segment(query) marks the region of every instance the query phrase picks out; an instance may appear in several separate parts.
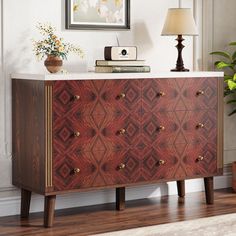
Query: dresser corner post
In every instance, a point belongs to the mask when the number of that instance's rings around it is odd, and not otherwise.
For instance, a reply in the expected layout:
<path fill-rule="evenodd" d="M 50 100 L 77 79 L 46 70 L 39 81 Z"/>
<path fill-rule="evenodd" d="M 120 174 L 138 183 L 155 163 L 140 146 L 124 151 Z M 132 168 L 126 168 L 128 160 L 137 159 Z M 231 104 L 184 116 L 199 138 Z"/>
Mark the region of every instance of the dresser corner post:
<path fill-rule="evenodd" d="M 177 182 L 177 186 L 178 196 L 181 197 L 185 197 L 185 180 L 180 180 L 178 181 Z"/>
<path fill-rule="evenodd" d="M 119 187 L 121 188 L 116 188 L 116 210 L 119 210 L 120 211 L 125 209 L 125 187 Z"/>
<path fill-rule="evenodd" d="M 214 204 L 214 181 L 213 177 L 207 177 L 205 178 L 204 179 L 205 191 L 206 203 L 210 205 L 213 204 Z"/>
<path fill-rule="evenodd" d="M 31 197 L 31 191 L 25 190 L 26 189 L 21 189 L 21 218 L 23 219 L 27 219 L 29 216 L 30 207 Z"/>
<path fill-rule="evenodd" d="M 44 205 L 44 227 L 46 228 L 51 227 L 53 226 L 54 216 L 55 207 L 56 195 L 51 195 L 53 196 L 45 196 Z"/>

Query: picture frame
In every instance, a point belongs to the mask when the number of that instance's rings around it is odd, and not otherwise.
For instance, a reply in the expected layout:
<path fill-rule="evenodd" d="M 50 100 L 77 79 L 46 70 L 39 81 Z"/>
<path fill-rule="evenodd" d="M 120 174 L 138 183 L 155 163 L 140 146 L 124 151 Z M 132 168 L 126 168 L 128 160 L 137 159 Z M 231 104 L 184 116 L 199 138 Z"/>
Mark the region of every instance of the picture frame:
<path fill-rule="evenodd" d="M 99 0 L 66 0 L 66 22 L 65 20 L 66 25 L 66 29 L 77 30 L 126 30 L 130 30 L 130 0 L 109 0 L 105 1 Z"/>

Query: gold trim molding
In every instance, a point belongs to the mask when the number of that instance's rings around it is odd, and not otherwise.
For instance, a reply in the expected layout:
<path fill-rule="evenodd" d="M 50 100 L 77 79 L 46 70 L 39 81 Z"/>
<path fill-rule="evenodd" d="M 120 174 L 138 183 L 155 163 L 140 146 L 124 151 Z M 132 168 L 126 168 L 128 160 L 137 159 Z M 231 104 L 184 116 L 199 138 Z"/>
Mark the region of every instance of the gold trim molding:
<path fill-rule="evenodd" d="M 46 187 L 51 187 L 53 186 L 52 179 L 52 86 L 50 85 L 46 85 L 45 88 L 45 123 L 46 127 L 45 134 L 46 132 L 45 143 L 45 149 L 46 151 L 45 156 L 46 156 L 45 160 L 45 164 L 46 172 L 45 181 Z"/>

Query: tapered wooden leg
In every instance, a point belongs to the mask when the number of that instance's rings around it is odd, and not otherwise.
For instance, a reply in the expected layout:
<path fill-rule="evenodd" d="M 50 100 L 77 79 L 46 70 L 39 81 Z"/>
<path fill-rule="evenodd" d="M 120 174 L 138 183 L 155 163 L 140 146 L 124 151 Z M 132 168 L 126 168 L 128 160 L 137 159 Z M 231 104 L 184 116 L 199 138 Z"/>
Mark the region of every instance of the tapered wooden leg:
<path fill-rule="evenodd" d="M 21 218 L 28 218 L 29 216 L 30 205 L 31 199 L 31 191 L 25 190 L 26 189 L 21 189 Z"/>
<path fill-rule="evenodd" d="M 125 208 L 125 187 L 120 187 L 122 188 L 116 188 L 116 209 L 119 210 L 124 210 Z"/>
<path fill-rule="evenodd" d="M 44 209 L 44 227 L 52 227 L 53 225 L 54 215 L 55 205 L 56 195 L 52 195 L 54 196 L 45 196 Z"/>
<path fill-rule="evenodd" d="M 181 181 L 177 181 L 177 186 L 178 196 L 180 197 L 184 197 L 185 195 L 185 181 L 183 180 L 179 180 Z"/>
<path fill-rule="evenodd" d="M 204 178 L 205 189 L 206 203 L 209 204 L 214 204 L 214 190 L 213 177 L 206 177 L 208 178 Z"/>

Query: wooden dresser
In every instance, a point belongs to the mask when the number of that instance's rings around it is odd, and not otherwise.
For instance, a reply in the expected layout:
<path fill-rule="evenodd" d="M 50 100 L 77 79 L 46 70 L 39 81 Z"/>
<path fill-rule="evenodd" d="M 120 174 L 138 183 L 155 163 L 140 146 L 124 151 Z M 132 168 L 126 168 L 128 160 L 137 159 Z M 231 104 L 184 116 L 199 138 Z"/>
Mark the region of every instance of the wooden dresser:
<path fill-rule="evenodd" d="M 29 216 L 31 191 L 45 196 L 44 223 L 45 227 L 50 227 L 53 223 L 54 210 L 56 195 L 73 192 L 110 188 L 116 189 L 116 208 L 121 211 L 125 206 L 125 187 L 136 185 L 173 181 L 177 181 L 178 195 L 183 198 L 185 194 L 184 179 L 204 178 L 206 194 L 206 203 L 213 204 L 213 176 L 222 175 L 223 163 L 223 74 L 216 72 L 194 72 L 192 73 L 110 74 L 96 74 L 92 73 L 72 75 L 24 75 L 18 74 L 12 75 L 13 168 L 13 184 L 21 189 L 21 216 L 25 218 Z"/>

